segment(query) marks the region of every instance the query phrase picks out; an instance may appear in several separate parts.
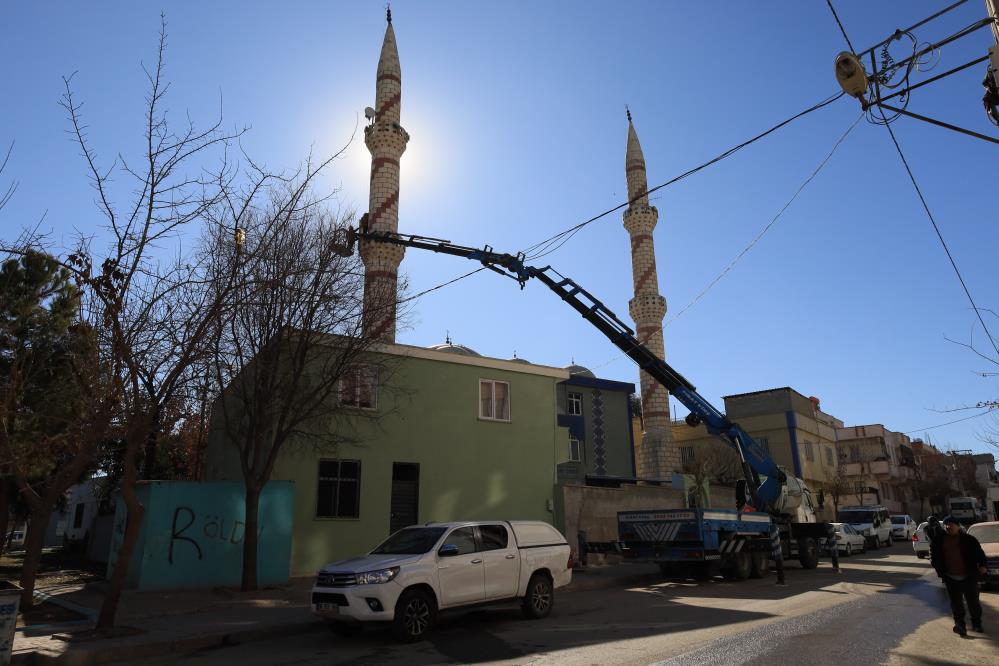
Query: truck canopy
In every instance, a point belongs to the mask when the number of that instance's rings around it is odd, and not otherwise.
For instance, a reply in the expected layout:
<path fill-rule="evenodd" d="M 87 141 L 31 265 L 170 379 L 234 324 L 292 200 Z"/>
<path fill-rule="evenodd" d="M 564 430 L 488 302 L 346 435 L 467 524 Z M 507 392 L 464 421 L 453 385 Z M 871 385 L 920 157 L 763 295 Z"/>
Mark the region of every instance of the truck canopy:
<path fill-rule="evenodd" d="M 510 524 L 520 548 L 562 545 L 567 545 L 565 538 L 558 530 L 549 524 L 541 521 L 511 521 Z"/>

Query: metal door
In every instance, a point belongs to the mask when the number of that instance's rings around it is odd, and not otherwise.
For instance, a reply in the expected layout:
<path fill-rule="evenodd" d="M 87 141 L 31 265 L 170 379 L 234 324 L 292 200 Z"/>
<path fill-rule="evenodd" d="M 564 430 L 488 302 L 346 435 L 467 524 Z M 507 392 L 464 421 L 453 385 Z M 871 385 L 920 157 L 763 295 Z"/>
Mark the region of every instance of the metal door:
<path fill-rule="evenodd" d="M 390 506 L 390 533 L 414 524 L 418 523 L 419 471 L 419 464 L 409 463 L 393 463 L 392 488 Z"/>

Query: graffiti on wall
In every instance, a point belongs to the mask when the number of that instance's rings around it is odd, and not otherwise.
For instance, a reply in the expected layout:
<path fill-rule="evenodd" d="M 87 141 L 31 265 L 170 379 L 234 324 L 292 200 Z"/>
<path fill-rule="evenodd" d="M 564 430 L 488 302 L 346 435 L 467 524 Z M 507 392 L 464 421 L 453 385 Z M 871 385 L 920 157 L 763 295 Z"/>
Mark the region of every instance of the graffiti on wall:
<path fill-rule="evenodd" d="M 194 549 L 198 560 L 202 560 L 204 556 L 202 545 L 205 540 L 218 541 L 224 544 L 234 545 L 241 544 L 245 537 L 245 521 L 229 518 L 215 514 L 205 514 L 199 524 L 197 513 L 193 508 L 181 505 L 174 508 L 168 552 L 168 562 L 173 565 L 175 547 L 178 543 L 185 544 Z M 263 524 L 258 527 L 258 539 L 263 533 Z"/>

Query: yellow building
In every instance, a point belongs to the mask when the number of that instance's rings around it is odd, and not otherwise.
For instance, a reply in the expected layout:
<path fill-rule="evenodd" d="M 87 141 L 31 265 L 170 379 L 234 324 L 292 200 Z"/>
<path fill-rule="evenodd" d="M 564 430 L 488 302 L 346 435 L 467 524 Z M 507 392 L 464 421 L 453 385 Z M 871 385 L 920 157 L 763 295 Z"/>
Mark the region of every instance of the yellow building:
<path fill-rule="evenodd" d="M 723 397 L 728 418 L 736 422 L 767 449 L 777 464 L 795 476 L 802 478 L 814 493 L 824 488 L 835 478 L 838 465 L 836 442 L 836 430 L 843 427 L 843 422 L 821 410 L 818 399 L 807 397 L 789 387 L 772 389 Z M 721 482 L 732 474 L 732 464 L 738 465 L 736 454 L 724 444 L 718 445 L 718 438 L 709 435 L 703 425 L 691 428 L 682 420 L 672 421 L 673 437 L 685 466 L 692 467 L 709 456 Z M 818 515 L 822 518 L 832 519 L 832 506 L 828 501 L 824 510 Z"/>

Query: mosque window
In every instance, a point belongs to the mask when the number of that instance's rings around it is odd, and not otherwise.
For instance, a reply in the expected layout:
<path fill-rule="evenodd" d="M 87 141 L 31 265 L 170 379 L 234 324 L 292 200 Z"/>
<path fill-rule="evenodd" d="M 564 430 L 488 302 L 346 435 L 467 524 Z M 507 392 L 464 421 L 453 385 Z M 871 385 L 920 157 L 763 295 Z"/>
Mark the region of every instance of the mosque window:
<path fill-rule="evenodd" d="M 579 393 L 569 392 L 567 395 L 567 415 L 582 415 L 582 395 Z"/>
<path fill-rule="evenodd" d="M 504 421 L 510 421 L 510 386 L 508 382 L 484 379 L 479 381 L 479 417 L 482 419 Z"/>
<path fill-rule="evenodd" d="M 581 461 L 581 449 L 580 440 L 573 438 L 569 438 L 569 460 L 575 462 Z"/>
<path fill-rule="evenodd" d="M 375 409 L 377 404 L 377 369 L 370 366 L 357 366 L 347 370 L 340 381 L 339 390 L 339 396 L 341 405 L 366 409 Z"/>

